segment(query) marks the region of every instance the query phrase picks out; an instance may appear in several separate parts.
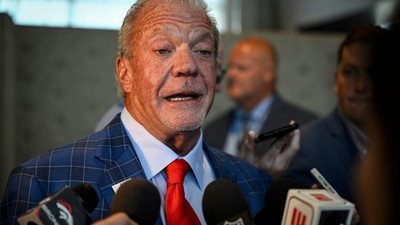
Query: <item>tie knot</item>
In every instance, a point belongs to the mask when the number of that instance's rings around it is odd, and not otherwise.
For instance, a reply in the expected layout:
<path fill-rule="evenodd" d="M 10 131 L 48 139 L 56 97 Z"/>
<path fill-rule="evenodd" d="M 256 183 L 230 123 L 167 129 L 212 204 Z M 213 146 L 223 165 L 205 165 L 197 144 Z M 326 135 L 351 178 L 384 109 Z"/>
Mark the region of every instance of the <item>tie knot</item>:
<path fill-rule="evenodd" d="M 181 159 L 177 159 L 171 163 L 166 167 L 166 173 L 168 181 L 169 184 L 176 183 L 183 183 L 184 178 L 187 172 L 189 171 L 190 167 L 190 166 L 185 160 Z"/>

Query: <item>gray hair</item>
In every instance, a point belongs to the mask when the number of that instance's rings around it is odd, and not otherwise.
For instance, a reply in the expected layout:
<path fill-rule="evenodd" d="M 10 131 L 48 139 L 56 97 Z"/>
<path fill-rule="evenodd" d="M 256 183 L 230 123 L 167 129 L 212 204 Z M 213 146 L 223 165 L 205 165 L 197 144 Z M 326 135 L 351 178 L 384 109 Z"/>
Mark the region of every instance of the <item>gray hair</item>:
<path fill-rule="evenodd" d="M 213 30 L 214 47 L 215 59 L 218 55 L 219 33 L 216 21 L 214 17 L 209 13 L 210 11 L 207 4 L 204 0 L 137 0 L 137 2 L 131 6 L 126 15 L 122 24 L 121 28 L 119 32 L 119 56 L 129 58 L 133 56 L 133 51 L 132 47 L 131 42 L 138 31 L 135 26 L 140 19 L 143 12 L 146 6 L 153 4 L 154 5 L 162 4 L 171 5 L 179 5 L 189 7 L 203 12 L 210 20 Z"/>

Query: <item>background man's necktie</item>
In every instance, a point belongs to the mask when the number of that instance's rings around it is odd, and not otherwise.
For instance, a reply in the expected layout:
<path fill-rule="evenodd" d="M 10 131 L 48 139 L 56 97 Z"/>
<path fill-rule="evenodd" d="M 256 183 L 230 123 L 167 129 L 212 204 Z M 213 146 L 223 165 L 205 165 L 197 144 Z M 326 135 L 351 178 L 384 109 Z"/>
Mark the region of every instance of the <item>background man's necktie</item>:
<path fill-rule="evenodd" d="M 247 113 L 246 113 L 242 115 L 241 120 L 241 131 L 237 144 L 237 152 L 239 157 L 242 157 L 243 153 L 243 145 L 246 139 L 250 128 L 249 129 L 250 115 Z"/>
<path fill-rule="evenodd" d="M 166 172 L 168 179 L 167 183 L 166 204 L 166 217 L 167 225 L 199 225 L 201 224 L 198 218 L 193 209 L 189 203 L 185 198 L 184 190 L 183 185 L 184 178 L 186 174 L 189 170 L 190 166 L 185 160 L 181 159 L 177 159 L 167 166 Z"/>

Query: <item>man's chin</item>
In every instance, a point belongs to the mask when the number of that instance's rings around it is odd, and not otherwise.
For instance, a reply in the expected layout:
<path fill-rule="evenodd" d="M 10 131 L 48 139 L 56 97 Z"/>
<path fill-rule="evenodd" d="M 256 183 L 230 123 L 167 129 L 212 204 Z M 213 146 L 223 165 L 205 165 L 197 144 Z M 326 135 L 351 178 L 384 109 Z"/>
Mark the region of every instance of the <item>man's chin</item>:
<path fill-rule="evenodd" d="M 195 116 L 181 116 L 180 118 L 176 118 L 173 120 L 172 121 L 164 120 L 164 125 L 168 127 L 173 130 L 182 132 L 189 131 L 193 131 L 200 128 L 204 121 L 204 119 L 198 118 L 194 119 Z"/>
<path fill-rule="evenodd" d="M 171 127 L 174 131 L 175 130 L 181 132 L 187 132 L 196 130 L 200 128 L 201 127 L 201 123 L 197 123 L 195 124 L 181 124 Z"/>

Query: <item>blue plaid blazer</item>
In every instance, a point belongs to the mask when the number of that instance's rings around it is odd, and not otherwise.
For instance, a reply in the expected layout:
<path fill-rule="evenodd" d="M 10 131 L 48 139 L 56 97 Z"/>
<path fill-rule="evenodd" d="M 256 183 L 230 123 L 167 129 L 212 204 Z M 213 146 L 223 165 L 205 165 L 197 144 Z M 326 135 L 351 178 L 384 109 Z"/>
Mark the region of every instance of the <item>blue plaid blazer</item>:
<path fill-rule="evenodd" d="M 129 178 L 145 178 L 145 174 L 134 149 L 123 126 L 119 115 L 117 115 L 104 129 L 89 136 L 66 145 L 55 148 L 32 159 L 18 166 L 11 172 L 1 204 L 0 218 L 1 224 L 18 225 L 17 219 L 21 214 L 34 207 L 43 199 L 67 185 L 72 186 L 84 182 L 94 187 L 99 197 L 99 202 L 91 214 L 94 221 L 102 219 L 108 216 L 114 193 L 112 186 Z M 253 217 L 260 210 L 264 207 L 264 195 L 271 182 L 272 178 L 244 161 L 223 152 L 204 145 L 204 149 L 218 178 L 225 178 L 237 183 L 245 194 Z M 162 224 L 159 218 L 157 224 Z"/>

